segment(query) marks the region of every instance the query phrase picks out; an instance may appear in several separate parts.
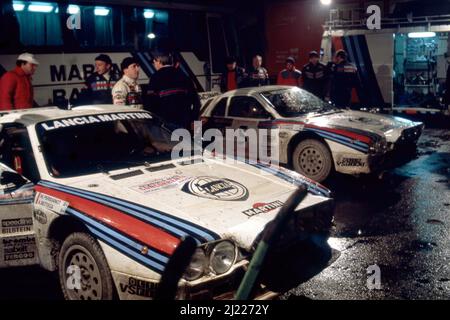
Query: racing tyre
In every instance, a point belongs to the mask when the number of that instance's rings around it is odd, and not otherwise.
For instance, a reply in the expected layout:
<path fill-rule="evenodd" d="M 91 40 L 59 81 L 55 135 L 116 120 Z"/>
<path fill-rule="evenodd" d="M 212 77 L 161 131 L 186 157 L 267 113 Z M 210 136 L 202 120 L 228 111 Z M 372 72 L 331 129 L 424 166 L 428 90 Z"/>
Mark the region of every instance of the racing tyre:
<path fill-rule="evenodd" d="M 65 299 L 70 300 L 112 300 L 115 296 L 115 290 L 108 264 L 100 246 L 94 238 L 86 233 L 77 232 L 68 236 L 63 243 L 59 255 L 59 266 L 58 270 L 60 283 Z"/>
<path fill-rule="evenodd" d="M 296 147 L 293 153 L 292 158 L 293 166 L 296 171 L 318 182 L 324 181 L 329 175 L 332 169 L 332 156 L 326 145 L 317 140 L 311 139 L 307 139 L 300 142 Z"/>

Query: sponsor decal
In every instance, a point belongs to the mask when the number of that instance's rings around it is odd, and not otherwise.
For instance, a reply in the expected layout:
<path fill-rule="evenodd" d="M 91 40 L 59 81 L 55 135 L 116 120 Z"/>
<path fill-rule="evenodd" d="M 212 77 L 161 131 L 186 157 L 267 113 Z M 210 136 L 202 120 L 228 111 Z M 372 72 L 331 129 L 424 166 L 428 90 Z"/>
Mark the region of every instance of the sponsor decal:
<path fill-rule="evenodd" d="M 242 201 L 246 200 L 249 196 L 249 192 L 247 188 L 241 184 L 235 181 L 230 179 L 213 177 L 204 176 L 202 177 L 198 177 L 188 182 L 183 186 L 182 191 L 199 197 L 216 200 L 227 201 Z"/>
<path fill-rule="evenodd" d="M 41 123 L 41 127 L 48 131 L 54 130 L 56 129 L 89 124 L 96 123 L 108 122 L 121 120 L 140 119 L 152 119 L 152 117 L 149 113 L 141 112 L 132 112 L 128 113 L 127 112 L 123 113 L 116 113 L 96 115 L 85 116 L 68 118 L 49 121 Z"/>
<path fill-rule="evenodd" d="M 337 162 L 338 166 L 347 167 L 364 167 L 366 164 L 362 159 L 358 158 L 341 158 L 341 160 Z"/>
<path fill-rule="evenodd" d="M 32 217 L 28 218 L 8 219 L 2 220 L 1 224 L 2 228 L 2 233 L 5 234 L 9 234 L 23 232 L 27 232 L 31 231 L 32 227 L 32 219 Z"/>
<path fill-rule="evenodd" d="M 172 188 L 191 179 L 191 177 L 180 175 L 171 175 L 173 176 L 164 177 L 150 180 L 138 185 L 130 187 L 133 190 L 137 191 L 141 193 L 146 194 L 160 190 Z"/>
<path fill-rule="evenodd" d="M 277 200 L 269 203 L 255 203 L 251 209 L 248 209 L 241 212 L 250 217 L 256 215 L 263 213 L 266 213 L 281 207 L 285 204 L 281 201 Z"/>
<path fill-rule="evenodd" d="M 34 219 L 41 224 L 46 224 L 48 220 L 46 215 L 42 210 L 36 209 L 33 214 L 34 215 Z"/>
<path fill-rule="evenodd" d="M 131 295 L 135 295 L 149 298 L 154 296 L 157 288 L 158 288 L 158 283 L 154 283 L 130 277 L 128 283 L 129 284 L 126 284 L 120 283 L 120 289 L 122 293 L 127 293 Z"/>
<path fill-rule="evenodd" d="M 39 192 L 38 192 L 35 199 L 35 207 L 38 208 L 47 209 L 56 212 L 60 214 L 64 214 L 69 204 L 68 202 L 62 200 L 52 196 Z"/>
<path fill-rule="evenodd" d="M 304 129 L 304 125 L 302 124 L 290 124 L 288 125 L 284 125 L 283 128 L 288 130 L 299 131 L 303 131 Z"/>
<path fill-rule="evenodd" d="M 3 245 L 4 257 L 4 261 L 22 260 L 26 259 L 30 259 L 34 258 L 35 252 L 34 248 L 35 248 L 35 237 L 23 237 L 25 238 L 3 239 L 2 241 Z"/>

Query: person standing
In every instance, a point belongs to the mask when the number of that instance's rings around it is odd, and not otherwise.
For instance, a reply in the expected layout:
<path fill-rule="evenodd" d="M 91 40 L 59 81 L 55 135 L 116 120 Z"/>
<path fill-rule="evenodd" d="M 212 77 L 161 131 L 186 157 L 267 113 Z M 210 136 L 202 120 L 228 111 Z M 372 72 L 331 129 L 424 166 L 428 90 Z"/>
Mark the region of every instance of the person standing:
<path fill-rule="evenodd" d="M 447 107 L 448 106 L 450 112 L 450 56 L 449 56 L 446 54 L 447 61 L 449 64 L 446 75 L 446 83 L 445 88 L 446 86 L 446 90 L 444 98 L 444 103 Z"/>
<path fill-rule="evenodd" d="M 86 102 L 90 104 L 112 104 L 112 89 L 116 83 L 120 79 L 112 70 L 112 63 L 111 58 L 105 54 L 101 54 L 95 58 L 95 72 L 89 76 L 86 80 L 87 94 L 86 98 Z"/>
<path fill-rule="evenodd" d="M 262 57 L 259 55 L 255 55 L 253 58 L 252 63 L 252 67 L 249 69 L 247 79 L 247 86 L 250 87 L 257 87 L 262 86 L 269 85 L 269 76 L 267 70 L 263 67 L 262 66 Z"/>
<path fill-rule="evenodd" d="M 220 84 L 221 92 L 225 92 L 237 89 L 242 87 L 244 83 L 246 75 L 245 73 L 245 69 L 237 66 L 236 58 L 229 56 L 226 60 L 226 70 L 222 75 Z"/>
<path fill-rule="evenodd" d="M 301 79 L 302 73 L 298 70 L 296 69 L 295 64 L 295 59 L 292 57 L 288 57 L 286 60 L 286 68 L 279 72 L 277 79 L 277 85 L 281 85 L 294 86 L 300 87 L 301 83 Z"/>
<path fill-rule="evenodd" d="M 124 105 L 132 107 L 138 109 L 143 109 L 142 97 L 142 93 L 141 88 L 137 81 L 139 77 L 139 65 L 136 59 L 130 57 L 126 57 L 121 63 L 121 69 L 123 73 L 122 77 L 114 86 L 112 90 L 112 97 L 114 105 Z"/>
<path fill-rule="evenodd" d="M 8 110 L 32 108 L 34 99 L 33 99 L 32 76 L 35 72 L 39 64 L 39 63 L 35 58 L 33 54 L 28 53 L 24 53 L 19 55 L 16 61 L 16 68 L 5 73 L 0 80 L 0 110 Z"/>
<path fill-rule="evenodd" d="M 303 84 L 303 89 L 304 89 L 322 99 L 324 99 L 325 91 L 326 79 L 326 75 L 327 71 L 325 65 L 319 62 L 319 54 L 315 51 L 311 51 L 309 54 L 309 63 L 305 64 L 302 70 Z"/>
<path fill-rule="evenodd" d="M 199 96 L 192 81 L 180 69 L 173 66 L 172 55 L 160 54 L 155 56 L 154 61 L 156 72 L 150 79 L 149 84 L 149 89 L 150 101 L 149 109 L 158 116 L 160 117 L 174 128 L 183 128 L 190 130 L 193 121 L 198 120 L 201 103 Z"/>
<path fill-rule="evenodd" d="M 357 69 L 355 65 L 347 61 L 347 53 L 343 50 L 336 51 L 334 62 L 329 65 L 330 83 L 328 96 L 332 103 L 333 103 L 340 108 L 346 108 L 351 106 L 352 88 L 359 88 L 359 81 L 357 73 Z"/>

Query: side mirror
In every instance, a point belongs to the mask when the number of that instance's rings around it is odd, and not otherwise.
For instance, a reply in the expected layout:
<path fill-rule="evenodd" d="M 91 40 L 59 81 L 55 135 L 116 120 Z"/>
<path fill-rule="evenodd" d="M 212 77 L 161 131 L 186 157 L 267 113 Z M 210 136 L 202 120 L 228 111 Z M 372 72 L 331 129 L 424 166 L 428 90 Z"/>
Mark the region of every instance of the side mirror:
<path fill-rule="evenodd" d="M 13 184 L 16 186 L 20 186 L 24 185 L 27 181 L 21 176 L 17 173 L 9 171 L 3 171 L 0 177 L 0 184 L 2 185 Z"/>

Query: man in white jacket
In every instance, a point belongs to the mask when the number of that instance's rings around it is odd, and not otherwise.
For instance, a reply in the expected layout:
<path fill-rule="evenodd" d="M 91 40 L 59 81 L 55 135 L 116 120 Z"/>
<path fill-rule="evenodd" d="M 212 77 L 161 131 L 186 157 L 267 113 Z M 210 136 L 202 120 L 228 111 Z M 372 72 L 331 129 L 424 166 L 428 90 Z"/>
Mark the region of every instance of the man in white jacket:
<path fill-rule="evenodd" d="M 136 59 L 128 57 L 123 60 L 121 64 L 121 68 L 123 73 L 123 77 L 115 84 L 112 90 L 112 95 L 114 105 L 126 105 L 138 109 L 143 109 L 142 92 L 140 87 L 137 81 L 139 77 L 139 65 Z"/>

